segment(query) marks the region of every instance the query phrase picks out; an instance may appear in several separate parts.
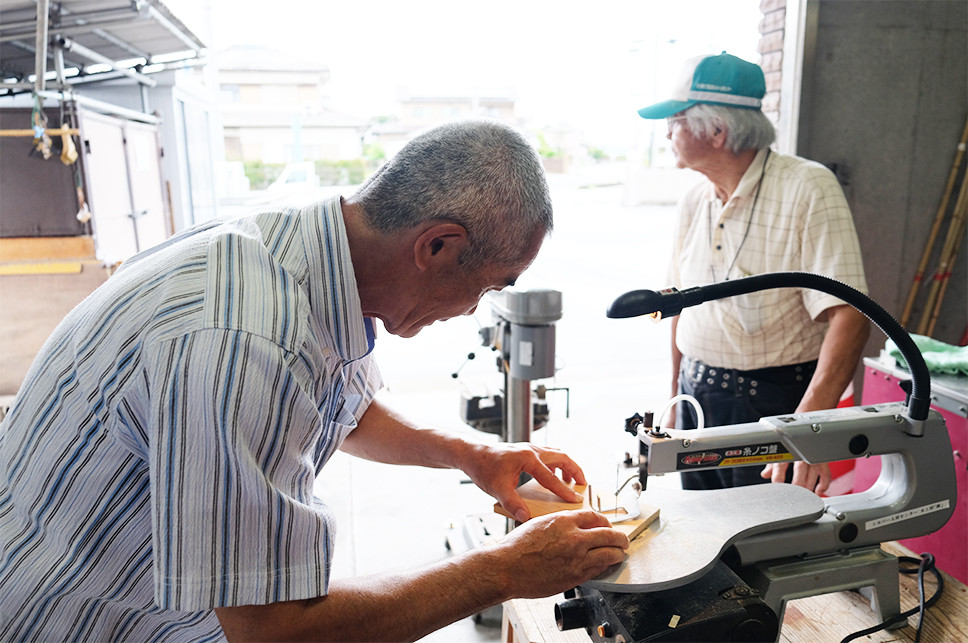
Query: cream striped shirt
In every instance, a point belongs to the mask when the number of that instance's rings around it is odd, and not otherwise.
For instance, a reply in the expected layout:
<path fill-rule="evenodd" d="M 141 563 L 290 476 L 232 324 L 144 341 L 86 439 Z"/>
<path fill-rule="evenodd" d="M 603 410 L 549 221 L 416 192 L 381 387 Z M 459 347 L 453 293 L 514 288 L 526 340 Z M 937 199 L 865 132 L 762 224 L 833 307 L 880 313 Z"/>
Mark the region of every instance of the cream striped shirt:
<path fill-rule="evenodd" d="M 382 381 L 371 357 L 373 322 L 362 317 L 338 197 L 309 207 L 205 225 L 183 233 L 131 260 L 65 318 L 42 349 L 0 431 L 0 640 L 157 641 L 222 640 L 222 632 L 212 608 L 307 598 L 326 594 L 334 534 L 331 516 L 313 494 L 314 478 L 363 413 Z"/>
<path fill-rule="evenodd" d="M 801 271 L 824 275 L 866 293 L 867 287 L 856 231 L 843 191 L 832 172 L 820 164 L 800 158 L 760 150 L 726 205 L 717 200 L 712 184 L 707 179 L 690 190 L 681 201 L 669 277 L 672 286 L 684 288 L 769 272 Z M 678 321 L 677 345 L 682 354 L 715 366 L 745 370 L 799 363 L 817 359 L 827 326 L 815 319 L 827 308 L 844 303 L 833 296 L 814 290 L 782 288 L 714 301 L 683 310 Z"/>

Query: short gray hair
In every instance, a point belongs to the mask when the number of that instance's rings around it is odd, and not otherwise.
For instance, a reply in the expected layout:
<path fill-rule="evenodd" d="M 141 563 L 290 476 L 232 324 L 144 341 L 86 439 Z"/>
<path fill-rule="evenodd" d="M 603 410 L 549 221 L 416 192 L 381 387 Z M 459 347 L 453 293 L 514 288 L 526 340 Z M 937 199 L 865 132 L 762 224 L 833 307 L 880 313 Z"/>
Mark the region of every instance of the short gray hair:
<path fill-rule="evenodd" d="M 690 108 L 679 115 L 685 117 L 689 130 L 698 137 L 708 138 L 713 136 L 717 129 L 726 129 L 725 147 L 735 154 L 751 149 L 764 149 L 772 145 L 776 138 L 775 128 L 766 116 L 758 109 L 742 108 L 700 103 Z"/>
<path fill-rule="evenodd" d="M 545 174 L 537 153 L 524 137 L 508 125 L 488 120 L 451 122 L 431 129 L 410 141 L 363 185 L 351 200 L 363 206 L 370 227 L 385 233 L 413 227 L 425 221 L 437 219 L 458 223 L 468 231 L 469 245 L 459 258 L 466 270 L 476 268 L 487 262 L 512 263 L 520 260 L 531 246 L 537 233 L 549 234 L 553 227 L 552 205 Z"/>

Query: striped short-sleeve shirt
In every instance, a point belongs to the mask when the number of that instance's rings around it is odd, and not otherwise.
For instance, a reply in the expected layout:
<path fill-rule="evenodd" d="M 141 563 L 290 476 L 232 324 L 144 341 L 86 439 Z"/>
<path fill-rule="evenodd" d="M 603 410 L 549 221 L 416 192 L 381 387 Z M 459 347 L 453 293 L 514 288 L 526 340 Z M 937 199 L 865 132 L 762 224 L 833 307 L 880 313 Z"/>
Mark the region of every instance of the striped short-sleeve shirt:
<path fill-rule="evenodd" d="M 856 230 L 844 193 L 833 173 L 819 163 L 761 149 L 725 205 L 717 199 L 712 183 L 706 179 L 687 193 L 681 201 L 669 277 L 671 285 L 685 288 L 770 272 L 805 271 L 836 279 L 866 294 L 867 286 Z M 713 301 L 681 311 L 677 328 L 677 345 L 682 354 L 712 365 L 745 370 L 799 363 L 817 359 L 827 326 L 816 319 L 825 309 L 845 302 L 819 291 L 795 288 L 781 288 Z"/>
<path fill-rule="evenodd" d="M 199 226 L 131 259 L 65 318 L 42 348 L 0 430 L 0 641 L 198 641 L 223 639 L 213 608 L 308 598 L 326 594 L 334 534 L 331 514 L 313 495 L 314 478 L 366 409 L 382 380 L 372 358 L 373 320 L 363 318 L 338 197 L 306 207 Z"/>

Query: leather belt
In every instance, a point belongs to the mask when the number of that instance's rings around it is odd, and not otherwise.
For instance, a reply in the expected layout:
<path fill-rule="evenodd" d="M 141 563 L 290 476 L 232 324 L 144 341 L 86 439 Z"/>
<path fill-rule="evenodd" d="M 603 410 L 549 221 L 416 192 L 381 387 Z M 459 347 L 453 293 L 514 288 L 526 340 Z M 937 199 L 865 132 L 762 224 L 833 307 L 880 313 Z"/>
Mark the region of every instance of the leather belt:
<path fill-rule="evenodd" d="M 683 356 L 680 368 L 680 377 L 684 377 L 692 381 L 694 385 L 726 388 L 735 387 L 739 393 L 746 389 L 751 396 L 755 396 L 761 383 L 769 383 L 780 386 L 785 386 L 803 382 L 811 378 L 816 368 L 817 360 L 802 363 L 748 370 L 741 370 L 708 365 L 700 360 Z"/>

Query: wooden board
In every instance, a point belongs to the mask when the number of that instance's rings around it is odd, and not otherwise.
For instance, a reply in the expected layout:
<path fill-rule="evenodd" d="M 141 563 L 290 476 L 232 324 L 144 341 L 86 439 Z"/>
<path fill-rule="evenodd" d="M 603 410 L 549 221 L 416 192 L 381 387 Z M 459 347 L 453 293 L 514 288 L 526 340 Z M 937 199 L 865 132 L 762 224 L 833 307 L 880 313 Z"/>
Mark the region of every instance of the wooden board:
<path fill-rule="evenodd" d="M 599 494 L 589 486 L 572 483 L 568 486 L 583 497 L 582 502 L 565 502 L 555 494 L 541 486 L 536 480 L 532 479 L 519 487 L 518 492 L 527 505 L 532 517 L 536 517 L 560 511 L 586 509 L 593 509 L 607 516 L 627 514 L 624 508 L 615 508 L 615 498 L 613 494 Z M 659 517 L 659 508 L 654 505 L 639 501 L 640 513 L 638 517 L 613 523 L 614 528 L 626 534 L 630 540 L 634 539 Z M 514 519 L 498 502 L 493 507 L 498 514 Z"/>

